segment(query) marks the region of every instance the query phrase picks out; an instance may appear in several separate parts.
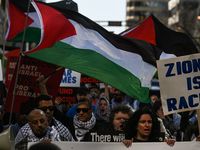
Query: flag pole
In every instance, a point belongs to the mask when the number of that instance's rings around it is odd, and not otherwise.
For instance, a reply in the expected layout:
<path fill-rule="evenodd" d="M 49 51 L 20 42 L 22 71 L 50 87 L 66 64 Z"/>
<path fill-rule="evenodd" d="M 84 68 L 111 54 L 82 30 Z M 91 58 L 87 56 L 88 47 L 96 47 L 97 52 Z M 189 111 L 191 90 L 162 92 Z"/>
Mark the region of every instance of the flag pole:
<path fill-rule="evenodd" d="M 5 2 L 5 14 L 4 27 L 4 33 L 3 38 L 4 36 L 3 41 L 3 48 L 2 61 L 2 71 L 3 81 L 5 77 L 4 76 L 4 61 L 5 47 L 5 39 L 6 29 L 7 15 L 7 0 Z"/>
<path fill-rule="evenodd" d="M 62 69 L 64 68 L 62 67 L 61 67 L 57 68 L 57 69 L 50 73 L 45 76 L 44 75 L 44 79 L 45 79 L 57 72 Z M 39 81 L 36 81 L 36 83 L 39 83 Z"/>
<path fill-rule="evenodd" d="M 13 111 L 14 104 L 15 96 L 16 89 L 18 77 L 20 64 L 22 54 L 24 42 L 25 37 L 26 29 L 28 18 L 30 8 L 30 4 L 32 0 L 30 0 L 28 4 L 27 12 L 25 24 L 23 36 L 22 42 L 21 49 L 18 61 L 17 71 L 16 76 L 14 88 L 12 102 L 10 115 L 9 122 L 9 126 L 11 124 L 11 120 Z"/>

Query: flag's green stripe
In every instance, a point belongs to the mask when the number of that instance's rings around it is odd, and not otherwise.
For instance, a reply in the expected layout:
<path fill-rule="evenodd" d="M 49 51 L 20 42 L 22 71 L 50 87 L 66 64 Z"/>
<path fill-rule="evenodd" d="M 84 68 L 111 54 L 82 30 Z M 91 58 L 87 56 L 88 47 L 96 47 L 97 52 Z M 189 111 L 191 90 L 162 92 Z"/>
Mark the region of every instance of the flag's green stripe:
<path fill-rule="evenodd" d="M 38 28 L 33 27 L 29 27 L 26 29 L 25 40 L 27 42 L 34 42 L 38 43 L 40 42 L 41 34 L 41 30 Z M 24 32 L 24 30 L 19 33 L 18 34 L 16 37 L 8 41 L 22 41 Z"/>
<path fill-rule="evenodd" d="M 158 80 L 158 73 L 157 70 L 154 76 L 154 78 L 157 78 Z"/>
<path fill-rule="evenodd" d="M 53 46 L 48 48 L 31 53 L 28 54 L 28 56 L 41 60 L 63 67 L 74 70 L 102 81 L 103 82 L 107 83 L 114 87 L 118 87 L 118 89 L 124 92 L 128 95 L 141 101 L 142 102 L 149 102 L 148 91 L 149 93 L 149 88 L 147 88 L 141 87 L 141 83 L 140 80 L 128 71 L 118 65 L 117 65 L 103 56 L 98 53 L 94 52 L 93 50 L 79 49 L 73 47 L 69 45 L 62 42 L 56 42 Z M 102 66 L 106 66 L 103 69 Z"/>

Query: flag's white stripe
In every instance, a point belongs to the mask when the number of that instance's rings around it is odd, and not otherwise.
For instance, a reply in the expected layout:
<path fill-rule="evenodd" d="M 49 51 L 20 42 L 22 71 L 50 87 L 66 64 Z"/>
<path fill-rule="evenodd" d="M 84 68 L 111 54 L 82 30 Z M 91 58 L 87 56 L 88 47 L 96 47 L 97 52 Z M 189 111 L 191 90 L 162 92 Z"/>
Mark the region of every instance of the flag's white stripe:
<path fill-rule="evenodd" d="M 127 34 L 137 28 L 139 25 L 137 25 L 137 26 L 128 31 L 123 33 L 123 34 L 120 35 L 123 36 L 126 34 Z"/>
<path fill-rule="evenodd" d="M 39 9 L 34 1 L 32 2 L 31 2 L 37 13 L 40 24 L 41 30 L 41 36 L 39 44 L 38 43 L 37 48 L 41 43 L 43 41 L 44 29 L 43 21 L 42 16 L 39 10 Z"/>
<path fill-rule="evenodd" d="M 159 60 L 165 59 L 174 58 L 177 56 L 173 54 L 168 54 L 163 51 L 160 56 Z"/>
<path fill-rule="evenodd" d="M 38 16 L 36 12 L 30 12 L 29 15 L 30 18 L 34 20 L 34 22 L 33 23 L 29 25 L 29 27 L 33 27 L 40 28 L 41 30 L 41 26 Z M 26 12 L 25 14 L 27 14 Z"/>
<path fill-rule="evenodd" d="M 115 47 L 97 32 L 96 31 L 84 28 L 83 26 L 72 20 L 69 21 L 74 25 L 77 33 L 77 35 L 61 40 L 61 41 L 71 45 L 74 47 L 82 49 L 90 49 L 104 56 L 108 59 L 127 70 L 141 80 L 141 83 L 143 87 L 150 87 L 151 83 L 150 82 L 156 70 L 154 66 L 143 61 L 141 56 L 138 54 L 133 53 L 125 51 L 118 49 Z"/>
<path fill-rule="evenodd" d="M 8 11 L 7 9 L 8 15 L 9 17 L 7 17 L 8 19 L 8 29 L 5 37 L 7 40 L 8 35 L 10 31 L 10 22 L 11 24 L 10 20 L 10 14 L 9 5 L 10 1 L 8 0 L 7 3 L 7 7 Z"/>

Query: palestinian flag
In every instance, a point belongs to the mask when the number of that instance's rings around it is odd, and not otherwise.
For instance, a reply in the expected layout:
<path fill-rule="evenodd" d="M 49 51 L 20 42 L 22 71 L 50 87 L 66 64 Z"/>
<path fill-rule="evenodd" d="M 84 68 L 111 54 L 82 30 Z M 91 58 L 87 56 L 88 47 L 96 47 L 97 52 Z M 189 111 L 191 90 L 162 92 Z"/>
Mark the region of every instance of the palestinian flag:
<path fill-rule="evenodd" d="M 8 0 L 8 30 L 6 36 L 6 40 L 9 41 L 22 41 L 24 32 L 27 14 L 28 5 L 29 1 L 25 0 Z M 39 19 L 37 14 L 33 6 L 31 4 L 30 7 L 28 15 L 25 38 L 25 41 L 30 42 L 34 42 L 39 43 L 41 34 L 41 27 Z"/>
<path fill-rule="evenodd" d="M 38 47 L 25 53 L 27 55 L 34 58 L 55 64 L 84 74 L 99 80 L 112 86 L 120 90 L 130 96 L 143 102 L 149 102 L 150 100 L 148 95 L 151 84 L 150 82 L 156 70 L 156 61 L 161 55 L 162 51 L 153 45 L 147 42 L 135 39 L 123 37 L 119 35 L 112 34 L 94 22 L 82 15 L 74 11 L 61 8 L 48 4 L 40 2 L 32 2 L 32 3 L 36 10 L 40 20 L 41 30 L 41 39 Z"/>
<path fill-rule="evenodd" d="M 159 48 L 163 49 L 164 52 L 168 54 L 172 54 L 176 55 L 173 57 L 175 57 L 197 53 L 199 53 L 197 48 L 192 40 L 187 34 L 174 31 L 168 28 L 160 22 L 157 18 L 152 15 L 151 15 L 138 25 L 131 28 L 121 33 L 121 35 L 127 37 L 134 38 L 146 41 L 155 45 Z M 161 55 L 160 59 L 165 59 L 171 57 L 170 55 Z"/>

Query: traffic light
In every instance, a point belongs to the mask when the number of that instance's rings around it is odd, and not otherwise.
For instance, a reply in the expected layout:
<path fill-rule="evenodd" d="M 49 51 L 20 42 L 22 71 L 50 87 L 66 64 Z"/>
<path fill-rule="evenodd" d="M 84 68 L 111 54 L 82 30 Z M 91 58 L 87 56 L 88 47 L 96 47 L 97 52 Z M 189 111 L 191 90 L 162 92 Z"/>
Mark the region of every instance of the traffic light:
<path fill-rule="evenodd" d="M 108 24 L 108 26 L 122 26 L 121 21 L 109 21 Z"/>

